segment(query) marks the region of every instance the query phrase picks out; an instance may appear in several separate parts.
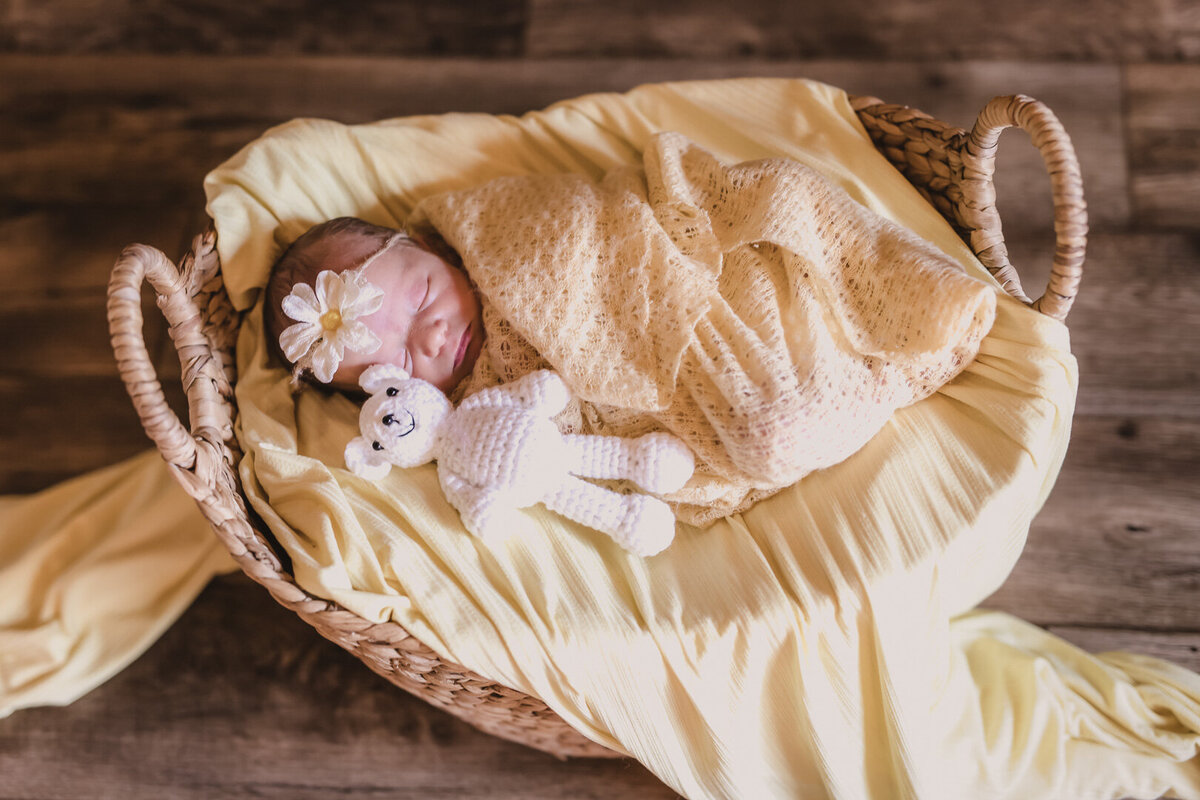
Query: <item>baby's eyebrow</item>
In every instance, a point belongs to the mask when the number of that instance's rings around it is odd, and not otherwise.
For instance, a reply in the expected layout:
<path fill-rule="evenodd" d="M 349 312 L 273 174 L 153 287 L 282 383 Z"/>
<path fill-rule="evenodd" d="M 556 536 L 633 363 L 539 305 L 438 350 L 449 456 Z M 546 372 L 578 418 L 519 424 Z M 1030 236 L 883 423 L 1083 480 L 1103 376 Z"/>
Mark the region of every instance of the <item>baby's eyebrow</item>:
<path fill-rule="evenodd" d="M 427 276 L 407 258 L 405 252 L 408 248 L 401 246 L 395 250 L 399 260 L 397 267 L 401 270 L 401 290 L 404 297 L 417 302 L 422 298 L 427 282 Z"/>
<path fill-rule="evenodd" d="M 402 301 L 400 309 L 401 312 L 412 317 L 420 305 L 421 297 L 425 295 L 425 281 L 409 273 L 404 277 L 399 290 Z"/>

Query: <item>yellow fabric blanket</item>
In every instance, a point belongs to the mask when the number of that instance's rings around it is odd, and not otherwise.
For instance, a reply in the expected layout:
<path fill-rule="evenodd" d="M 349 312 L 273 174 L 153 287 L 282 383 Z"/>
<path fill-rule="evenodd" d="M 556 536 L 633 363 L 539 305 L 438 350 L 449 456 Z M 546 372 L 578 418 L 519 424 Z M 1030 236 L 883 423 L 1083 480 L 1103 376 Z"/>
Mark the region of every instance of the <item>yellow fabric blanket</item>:
<path fill-rule="evenodd" d="M 1068 440 L 1077 377 L 1065 327 L 1012 300 L 1000 297 L 993 326 L 964 372 L 924 400 L 901 410 L 853 456 L 703 530 L 682 526 L 672 547 L 651 559 L 633 558 L 607 539 L 535 507 L 507 541 L 488 546 L 466 533 L 440 492 L 433 467 L 397 471 L 378 484 L 361 481 L 342 468 L 342 450 L 357 428 L 357 407 L 346 398 L 307 391 L 293 399 L 284 370 L 267 362 L 258 312 L 249 313 L 239 341 L 239 434 L 247 454 L 241 469 L 250 501 L 289 551 L 299 583 L 374 620 L 395 619 L 444 656 L 493 679 L 541 697 L 582 733 L 637 758 L 688 798 L 1068 798 L 1200 796 L 1200 677 L 1159 660 L 1119 654 L 1092 656 L 1002 613 L 965 613 L 1005 579 L 1023 544 L 1028 525 L 1053 483 Z M 655 132 L 680 130 L 724 164 L 784 155 L 817 169 L 861 204 L 909 229 L 983 280 L 990 280 L 952 230 L 875 151 L 841 91 L 803 81 L 763 80 L 670 84 L 573 100 L 518 118 L 478 115 L 411 118 L 357 127 L 306 119 L 273 130 L 209 176 L 206 186 L 229 288 L 238 307 L 251 309 L 279 248 L 315 222 L 349 213 L 400 226 L 422 199 L 507 175 L 581 173 L 596 181 L 613 168 L 637 165 Z"/>
<path fill-rule="evenodd" d="M 546 368 L 557 370 L 580 399 L 559 421 L 567 432 L 631 436 L 665 428 L 686 442 L 698 458 L 697 475 L 670 498 L 683 521 L 704 525 L 851 456 L 885 424 L 895 410 L 927 397 L 972 359 L 995 314 L 995 289 L 917 236 L 855 202 L 813 169 L 790 159 L 765 159 L 728 167 L 678 133 L 659 133 L 648 140 L 640 166 L 613 169 L 598 183 L 580 174 L 516 176 L 429 198 L 418 204 L 407 224 L 417 233 L 438 235 L 460 255 L 483 299 L 487 341 L 463 395 Z"/>

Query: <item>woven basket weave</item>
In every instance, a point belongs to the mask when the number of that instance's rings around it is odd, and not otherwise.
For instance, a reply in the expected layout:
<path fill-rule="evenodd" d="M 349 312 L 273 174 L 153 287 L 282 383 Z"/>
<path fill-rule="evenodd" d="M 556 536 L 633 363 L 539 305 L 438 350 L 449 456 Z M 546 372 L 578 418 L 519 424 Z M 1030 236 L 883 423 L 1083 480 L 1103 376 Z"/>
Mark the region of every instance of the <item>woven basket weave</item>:
<path fill-rule="evenodd" d="M 307 594 L 286 570 L 261 522 L 247 511 L 236 468 L 240 455 L 233 433 L 234 344 L 240 319 L 225 294 L 215 247 L 216 235 L 211 229 L 198 237 L 177 268 L 161 251 L 142 245 L 127 246 L 115 265 L 109 286 L 108 319 L 119 370 L 144 426 L 173 472 L 246 574 L 266 588 L 276 600 L 398 686 L 492 734 L 560 756 L 616 756 L 571 729 L 541 701 L 445 661 L 396 623 L 373 624 L 336 604 Z M 1070 140 L 1049 108 L 1030 97 L 999 97 L 987 104 L 970 133 L 951 127 L 909 107 L 885 104 L 871 97 L 851 97 L 853 107 L 878 148 L 947 219 L 1009 293 L 1056 319 L 1064 320 L 1075 296 L 1083 261 L 1087 227 L 1080 172 Z M 1052 182 L 1057 243 L 1048 289 L 1037 301 L 1028 300 L 1008 259 L 995 202 L 992 178 L 999 134 L 1010 125 L 1026 130 L 1043 156 Z M 167 405 L 143 340 L 140 295 L 143 279 L 151 283 L 180 359 L 190 423 L 186 428 Z"/>

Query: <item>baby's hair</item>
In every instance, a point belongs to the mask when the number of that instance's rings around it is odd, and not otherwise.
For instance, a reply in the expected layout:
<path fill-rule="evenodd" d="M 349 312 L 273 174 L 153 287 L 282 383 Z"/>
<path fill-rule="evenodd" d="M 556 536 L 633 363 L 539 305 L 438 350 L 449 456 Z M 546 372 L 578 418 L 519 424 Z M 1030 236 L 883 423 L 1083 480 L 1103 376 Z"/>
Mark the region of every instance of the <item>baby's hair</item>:
<path fill-rule="evenodd" d="M 339 273 L 358 266 L 363 260 L 339 260 L 326 253 L 315 252 L 315 244 L 343 236 L 373 240 L 377 243 L 368 258 L 392 242 L 400 231 L 353 217 L 340 217 L 313 226 L 291 243 L 273 265 L 268 280 L 264 305 L 264 328 L 270 349 L 292 372 L 292 386 L 294 390 L 300 388 L 300 381 L 307 375 L 285 357 L 279 344 L 279 338 L 283 331 L 295 322 L 282 311 L 282 302 L 298 283 L 315 284 L 318 273 L 327 269 Z"/>

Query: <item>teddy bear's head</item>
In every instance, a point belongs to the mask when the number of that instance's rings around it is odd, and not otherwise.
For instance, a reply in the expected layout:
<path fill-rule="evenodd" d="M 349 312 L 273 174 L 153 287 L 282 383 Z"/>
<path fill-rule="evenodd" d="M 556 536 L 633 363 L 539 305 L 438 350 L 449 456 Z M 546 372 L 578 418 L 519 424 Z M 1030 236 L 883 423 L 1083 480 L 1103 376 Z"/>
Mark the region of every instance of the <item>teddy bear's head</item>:
<path fill-rule="evenodd" d="M 363 389 L 371 394 L 360 412 L 360 435 L 348 444 L 345 453 L 346 465 L 356 474 L 369 479 L 379 479 L 387 474 L 393 464 L 405 468 L 421 465 L 434 459 L 438 433 L 453 407 L 443 392 L 428 382 L 410 377 L 407 372 L 397 366 L 382 364 L 371 366 L 364 371 L 359 382 Z"/>

